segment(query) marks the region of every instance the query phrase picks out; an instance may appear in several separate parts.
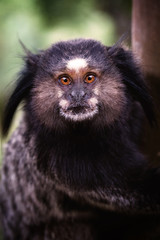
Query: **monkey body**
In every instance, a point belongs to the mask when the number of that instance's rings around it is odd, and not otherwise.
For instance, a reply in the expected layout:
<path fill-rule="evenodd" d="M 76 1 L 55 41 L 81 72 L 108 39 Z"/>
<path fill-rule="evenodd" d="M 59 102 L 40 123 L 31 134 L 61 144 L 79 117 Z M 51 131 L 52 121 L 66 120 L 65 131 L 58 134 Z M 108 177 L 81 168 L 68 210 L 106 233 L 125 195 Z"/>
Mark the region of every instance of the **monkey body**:
<path fill-rule="evenodd" d="M 5 162 L 3 167 L 2 184 L 1 208 L 4 215 L 3 221 L 6 239 L 99 239 L 107 238 L 116 239 L 120 234 L 122 239 L 150 239 L 151 234 L 158 222 L 158 217 L 151 215 L 146 215 L 147 211 L 146 200 L 133 191 L 129 190 L 126 185 L 127 178 L 124 171 L 117 173 L 117 168 L 107 175 L 105 181 L 105 188 L 95 183 L 93 178 L 94 185 L 91 189 L 87 185 L 86 191 L 83 184 L 76 189 L 76 187 L 72 188 L 64 186 L 59 183 L 55 180 L 51 180 L 48 176 L 37 169 L 37 161 L 34 146 L 34 140 L 26 141 L 26 126 L 22 122 L 19 127 L 13 135 L 6 148 L 6 155 Z M 78 176 L 76 184 L 81 181 Z M 111 182 L 115 177 L 117 182 Z M 137 168 L 138 172 L 140 167 L 138 163 Z M 125 175 L 126 179 L 122 179 Z"/>
<path fill-rule="evenodd" d="M 59 43 L 54 45 L 48 50 L 42 52 L 41 56 L 29 54 L 26 61 L 26 67 L 8 104 L 6 110 L 3 128 L 5 133 L 7 131 L 16 108 L 20 101 L 25 100 L 24 117 L 18 128 L 11 138 L 6 147 L 5 155 L 2 173 L 1 192 L 1 208 L 5 239 L 46 239 L 84 239 L 93 240 L 106 238 L 115 239 L 121 234 L 122 239 L 151 239 L 151 230 L 144 232 L 145 225 L 156 228 L 159 221 L 157 216 L 153 219 L 153 214 L 159 211 L 159 190 L 155 191 L 155 185 L 160 176 L 155 169 L 147 169 L 146 161 L 138 149 L 134 124 L 138 124 L 135 119 L 140 117 L 133 116 L 137 108 L 137 102 L 141 105 L 150 122 L 154 121 L 151 101 L 136 65 L 133 61 L 131 54 L 122 49 L 115 47 L 108 49 L 96 41 L 83 39 Z M 143 219 L 144 223 L 140 231 L 138 225 Z M 151 216 L 143 217 L 147 212 Z M 125 231 L 126 223 L 129 229 Z"/>

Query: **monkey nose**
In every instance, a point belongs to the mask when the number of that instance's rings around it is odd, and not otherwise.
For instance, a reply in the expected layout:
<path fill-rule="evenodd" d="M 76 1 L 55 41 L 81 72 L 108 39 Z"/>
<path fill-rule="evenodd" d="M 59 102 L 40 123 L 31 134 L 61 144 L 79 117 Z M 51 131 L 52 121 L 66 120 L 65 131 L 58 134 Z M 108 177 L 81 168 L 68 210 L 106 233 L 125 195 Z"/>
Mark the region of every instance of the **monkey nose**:
<path fill-rule="evenodd" d="M 84 97 L 86 94 L 84 90 L 80 90 L 78 91 L 73 90 L 70 94 L 71 98 L 75 100 L 81 100 L 83 97 L 84 99 Z"/>

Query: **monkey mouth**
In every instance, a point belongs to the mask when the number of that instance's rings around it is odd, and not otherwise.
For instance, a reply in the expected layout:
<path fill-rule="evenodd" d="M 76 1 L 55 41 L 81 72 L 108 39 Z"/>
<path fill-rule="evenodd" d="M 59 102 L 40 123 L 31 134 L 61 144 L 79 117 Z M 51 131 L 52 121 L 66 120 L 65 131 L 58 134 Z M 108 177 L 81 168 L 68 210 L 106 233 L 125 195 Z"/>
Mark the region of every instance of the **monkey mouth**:
<path fill-rule="evenodd" d="M 75 115 L 78 114 L 87 112 L 89 108 L 89 106 L 84 106 L 76 105 L 78 106 L 73 106 L 72 108 L 72 106 L 67 108 L 67 113 L 68 111 Z"/>
<path fill-rule="evenodd" d="M 88 120 L 93 118 L 98 112 L 98 107 L 96 106 L 93 108 L 92 108 L 89 106 L 77 106 L 73 107 L 71 106 L 66 109 L 61 108 L 60 111 L 60 115 L 64 117 L 66 119 L 74 121 L 83 121 L 88 119 Z"/>

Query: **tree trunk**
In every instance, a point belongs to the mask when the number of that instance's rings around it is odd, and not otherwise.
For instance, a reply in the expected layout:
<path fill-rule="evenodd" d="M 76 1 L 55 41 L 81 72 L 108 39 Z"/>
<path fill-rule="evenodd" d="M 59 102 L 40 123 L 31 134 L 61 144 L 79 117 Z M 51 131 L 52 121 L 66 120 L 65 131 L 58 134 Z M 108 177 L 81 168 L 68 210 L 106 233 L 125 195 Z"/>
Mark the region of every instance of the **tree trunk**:
<path fill-rule="evenodd" d="M 148 125 L 145 127 L 144 146 L 144 151 L 152 162 L 160 162 L 160 111 L 159 112 L 160 106 L 160 0 L 133 0 L 132 13 L 132 46 L 133 50 L 140 61 L 144 72 L 145 78 L 150 87 L 153 98 L 155 105 L 155 109 L 157 113 L 157 120 L 159 128 L 149 129 Z"/>

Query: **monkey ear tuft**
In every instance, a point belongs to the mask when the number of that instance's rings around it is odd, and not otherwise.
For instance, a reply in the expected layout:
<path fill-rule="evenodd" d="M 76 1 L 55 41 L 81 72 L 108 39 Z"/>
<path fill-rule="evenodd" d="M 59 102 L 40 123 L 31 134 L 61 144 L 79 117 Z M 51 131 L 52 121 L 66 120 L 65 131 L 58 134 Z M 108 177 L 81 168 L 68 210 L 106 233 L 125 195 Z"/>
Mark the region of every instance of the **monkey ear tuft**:
<path fill-rule="evenodd" d="M 37 68 L 40 55 L 40 54 L 35 55 L 33 54 L 28 50 L 26 48 L 21 41 L 21 44 L 26 54 L 25 58 L 24 56 L 25 64 L 25 68 L 20 73 L 18 79 L 16 83 L 16 86 L 8 101 L 4 110 L 3 116 L 2 119 L 2 132 L 3 136 L 7 135 L 8 131 L 10 126 L 15 112 L 18 106 L 22 101 L 26 99 L 33 85 L 33 81 Z"/>
<path fill-rule="evenodd" d="M 21 40 L 19 40 L 20 44 L 22 47 L 24 51 L 25 55 L 22 57 L 26 64 L 26 66 L 30 67 L 30 68 L 34 67 L 32 68 L 35 69 L 37 64 L 39 60 L 40 54 L 33 54 L 24 44 Z"/>
<path fill-rule="evenodd" d="M 22 100 L 26 98 L 32 86 L 32 79 L 33 77 L 31 73 L 26 70 L 22 72 L 18 80 L 17 79 L 17 84 L 12 94 L 11 95 L 5 108 L 4 111 L 2 119 L 2 132 L 3 136 L 6 136 L 8 132 L 10 126 L 15 112 L 18 106 Z"/>
<path fill-rule="evenodd" d="M 155 115 L 152 99 L 150 95 L 142 73 L 138 65 L 135 60 L 131 51 L 126 50 L 121 47 L 119 47 L 116 44 L 112 47 L 107 48 L 108 53 L 115 65 L 119 70 L 120 73 L 122 77 L 122 80 L 126 86 L 129 94 L 133 97 L 134 100 L 139 102 L 140 103 L 149 122 L 151 126 L 153 126 L 157 125 Z"/>

